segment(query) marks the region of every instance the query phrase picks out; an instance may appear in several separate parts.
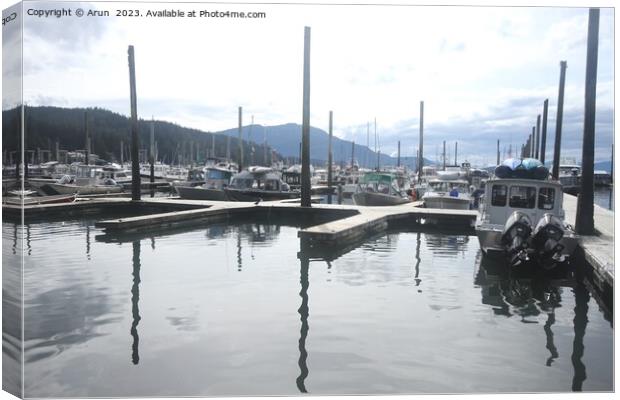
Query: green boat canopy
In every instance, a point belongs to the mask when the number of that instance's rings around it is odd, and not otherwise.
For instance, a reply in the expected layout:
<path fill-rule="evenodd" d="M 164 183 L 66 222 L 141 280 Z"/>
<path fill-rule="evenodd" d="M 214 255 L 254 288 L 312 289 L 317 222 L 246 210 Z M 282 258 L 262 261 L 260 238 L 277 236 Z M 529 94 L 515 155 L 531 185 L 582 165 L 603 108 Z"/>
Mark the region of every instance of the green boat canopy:
<path fill-rule="evenodd" d="M 363 175 L 359 182 L 363 184 L 368 183 L 374 183 L 374 182 L 387 184 L 389 185 L 395 179 L 393 175 L 389 174 L 382 173 L 378 173 L 370 172 L 372 173 L 367 173 Z"/>

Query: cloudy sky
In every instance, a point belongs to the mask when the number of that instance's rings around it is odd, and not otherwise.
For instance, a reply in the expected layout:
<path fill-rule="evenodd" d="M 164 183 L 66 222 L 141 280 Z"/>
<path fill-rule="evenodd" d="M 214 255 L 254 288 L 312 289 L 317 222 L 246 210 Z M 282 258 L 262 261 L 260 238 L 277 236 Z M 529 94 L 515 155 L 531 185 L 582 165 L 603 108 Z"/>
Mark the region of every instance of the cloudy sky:
<path fill-rule="evenodd" d="M 413 155 L 418 144 L 419 102 L 424 100 L 425 155 L 433 159 L 445 139 L 452 150 L 457 140 L 460 156 L 478 164 L 494 161 L 496 140 L 520 149 L 542 111 L 544 99 L 549 98 L 548 159 L 553 145 L 560 64 L 561 59 L 568 61 L 563 130 L 563 154 L 579 158 L 583 127 L 584 90 L 588 9 L 575 7 L 374 6 L 144 3 L 94 3 L 28 2 L 24 9 L 49 10 L 59 8 L 110 11 L 110 17 L 48 17 L 24 16 L 24 98 L 27 104 L 69 107 L 98 106 L 129 115 L 127 45 L 135 45 L 139 117 L 166 120 L 190 127 L 211 131 L 236 127 L 238 105 L 244 108 L 244 123 L 249 123 L 252 115 L 256 124 L 271 125 L 302 121 L 303 26 L 311 26 L 311 125 L 327 130 L 329 110 L 334 111 L 334 131 L 337 136 L 365 144 L 367 125 L 376 119 L 382 153 L 394 153 L 399 139 L 405 155 Z M 612 9 L 601 9 L 597 97 L 597 160 L 609 159 L 613 132 L 614 23 Z M 264 11 L 266 18 L 256 19 L 208 18 L 145 18 L 147 10 Z M 142 17 L 115 17 L 115 9 L 138 9 Z M 6 95 L 2 106 L 6 107 L 11 101 Z"/>

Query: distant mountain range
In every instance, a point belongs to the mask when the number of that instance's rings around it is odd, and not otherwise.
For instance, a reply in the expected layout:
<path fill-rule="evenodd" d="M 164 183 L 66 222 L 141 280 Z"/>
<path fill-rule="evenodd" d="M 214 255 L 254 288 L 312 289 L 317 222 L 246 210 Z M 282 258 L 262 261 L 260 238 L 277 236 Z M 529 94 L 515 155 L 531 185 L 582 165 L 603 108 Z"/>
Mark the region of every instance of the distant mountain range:
<path fill-rule="evenodd" d="M 121 157 L 121 142 L 125 161 L 129 158 L 130 130 L 130 121 L 128 117 L 100 108 L 83 108 L 35 107 L 27 106 L 25 110 L 26 149 L 31 157 L 39 150 L 54 153 L 57 142 L 60 149 L 70 151 L 85 149 L 87 124 L 91 142 L 91 152 L 109 161 L 119 161 Z M 167 163 L 177 163 L 202 162 L 209 155 L 226 157 L 226 136 L 230 136 L 230 154 L 233 161 L 238 161 L 239 152 L 238 129 L 234 128 L 219 132 L 209 132 L 183 127 L 167 121 L 152 121 L 140 119 L 138 123 L 140 146 L 143 156 L 149 146 L 151 123 L 154 127 L 154 135 L 160 160 Z M 286 158 L 290 163 L 298 163 L 301 134 L 301 125 L 291 123 L 282 125 L 264 127 L 260 125 L 243 126 L 242 130 L 244 153 L 244 164 L 263 164 L 263 154 L 268 153 L 268 162 L 273 149 L 276 159 Z M 7 154 L 17 150 L 21 119 L 18 108 L 3 111 L 2 141 Z M 310 127 L 310 151 L 312 163 L 322 166 L 327 160 L 329 134 L 323 130 Z M 352 155 L 352 142 L 333 137 L 333 163 L 349 163 Z M 375 167 L 377 163 L 377 153 L 356 143 L 353 156 L 361 166 Z M 396 158 L 381 153 L 380 162 L 381 166 L 398 164 Z M 411 167 L 415 164 L 415 157 L 402 157 L 401 164 Z M 267 150 L 264 146 L 264 134 L 266 138 Z M 425 164 L 431 163 L 425 159 Z"/>
<path fill-rule="evenodd" d="M 298 124 L 290 123 L 276 126 L 249 125 L 242 128 L 242 135 L 244 140 L 249 140 L 256 143 L 261 144 L 264 140 L 280 154 L 286 158 L 299 159 L 302 127 Z M 334 162 L 339 163 L 350 163 L 352 156 L 361 166 L 373 168 L 377 165 L 377 153 L 363 145 L 355 144 L 353 150 L 353 142 L 333 136 L 332 141 L 332 150 Z M 318 128 L 310 127 L 310 154 L 314 163 L 323 163 L 327 161 L 328 154 L 329 136 L 328 132 Z M 393 166 L 397 165 L 397 158 L 381 153 L 379 162 L 381 166 L 389 165 Z M 401 157 L 401 164 L 412 168 L 416 162 L 417 157 Z M 238 127 L 214 133 L 226 135 L 238 138 Z M 425 158 L 425 164 L 433 163 Z"/>

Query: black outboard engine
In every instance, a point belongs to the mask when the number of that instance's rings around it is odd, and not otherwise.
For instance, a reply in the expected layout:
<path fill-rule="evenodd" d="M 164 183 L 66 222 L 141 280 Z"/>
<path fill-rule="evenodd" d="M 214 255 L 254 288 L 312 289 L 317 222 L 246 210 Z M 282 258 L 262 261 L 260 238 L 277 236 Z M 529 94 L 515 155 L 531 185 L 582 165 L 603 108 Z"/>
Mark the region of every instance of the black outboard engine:
<path fill-rule="evenodd" d="M 563 237 L 565 229 L 561 220 L 555 216 L 547 213 L 540 220 L 534 229 L 533 238 L 533 245 L 540 263 L 544 268 L 549 269 L 553 268 L 558 263 L 565 260 L 561 253 L 564 247 L 560 242 Z"/>
<path fill-rule="evenodd" d="M 525 213 L 518 211 L 514 211 L 508 219 L 503 230 L 501 240 L 502 244 L 506 250 L 510 266 L 519 265 L 528 259 L 527 249 L 528 247 L 528 240 L 532 231 L 531 222 L 529 218 Z"/>

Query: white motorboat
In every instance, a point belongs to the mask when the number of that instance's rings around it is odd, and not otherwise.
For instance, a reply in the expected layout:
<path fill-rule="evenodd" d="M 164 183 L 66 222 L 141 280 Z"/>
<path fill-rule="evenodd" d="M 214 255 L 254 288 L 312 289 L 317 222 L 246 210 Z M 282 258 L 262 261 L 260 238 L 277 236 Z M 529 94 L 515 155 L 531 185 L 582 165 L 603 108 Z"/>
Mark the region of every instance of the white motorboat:
<path fill-rule="evenodd" d="M 438 179 L 428 181 L 428 187 L 422 198 L 426 208 L 450 209 L 469 210 L 472 199 L 468 182 L 464 180 L 454 180 L 450 179 L 446 180 Z"/>
<path fill-rule="evenodd" d="M 172 185 L 181 198 L 195 200 L 209 200 L 224 201 L 228 200 L 224 190 L 230 183 L 234 172 L 232 165 L 224 165 L 214 164 L 204 168 L 203 178 L 205 183 L 201 185 Z"/>
<path fill-rule="evenodd" d="M 362 176 L 358 184 L 356 192 L 352 196 L 353 200 L 356 205 L 367 206 L 387 206 L 403 204 L 411 201 L 406 194 L 404 190 L 400 186 L 396 175 L 387 173 L 373 172 L 368 172 Z"/>
<path fill-rule="evenodd" d="M 493 177 L 487 182 L 484 196 L 480 206 L 480 215 L 475 226 L 480 245 L 484 253 L 502 254 L 507 257 L 510 265 L 519 265 L 532 259 L 546 268 L 550 268 L 562 262 L 573 253 L 578 243 L 578 238 L 570 226 L 565 223 L 562 205 L 563 197 L 562 186 L 559 182 L 550 180 L 540 173 L 538 179 L 532 177 L 528 178 L 524 172 L 520 172 L 518 177 L 505 176 L 501 178 Z"/>

